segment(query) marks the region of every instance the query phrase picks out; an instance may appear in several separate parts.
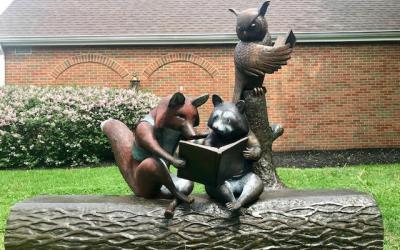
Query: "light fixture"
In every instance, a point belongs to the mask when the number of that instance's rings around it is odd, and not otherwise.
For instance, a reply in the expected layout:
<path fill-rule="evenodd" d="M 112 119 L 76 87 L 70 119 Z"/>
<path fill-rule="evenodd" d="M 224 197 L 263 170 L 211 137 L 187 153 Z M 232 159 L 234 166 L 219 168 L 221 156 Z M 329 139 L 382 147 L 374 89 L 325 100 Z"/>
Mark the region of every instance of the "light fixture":
<path fill-rule="evenodd" d="M 137 73 L 135 72 L 133 72 L 132 75 L 132 79 L 130 80 L 131 88 L 138 89 L 139 83 L 140 85 L 140 80 Z"/>

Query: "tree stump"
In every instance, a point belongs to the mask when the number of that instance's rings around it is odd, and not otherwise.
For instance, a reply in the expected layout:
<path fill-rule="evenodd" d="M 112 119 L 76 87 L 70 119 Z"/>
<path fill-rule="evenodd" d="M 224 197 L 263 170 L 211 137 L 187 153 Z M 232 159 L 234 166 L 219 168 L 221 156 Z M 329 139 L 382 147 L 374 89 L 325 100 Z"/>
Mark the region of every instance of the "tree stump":
<path fill-rule="evenodd" d="M 250 128 L 260 142 L 262 153 L 261 158 L 254 164 L 253 169 L 254 173 L 260 177 L 267 189 L 278 189 L 286 187 L 280 180 L 276 172 L 276 171 L 272 156 L 272 146 L 273 142 L 276 138 L 274 135 L 268 119 L 267 107 L 265 93 L 261 95 L 255 95 L 254 91 L 243 91 L 243 98 L 246 104 L 246 116 L 249 122 Z"/>
<path fill-rule="evenodd" d="M 346 190 L 318 190 L 310 191 L 276 190 L 263 193 L 258 202 L 249 207 L 245 215 L 231 214 L 228 210 L 205 197 L 196 197 L 194 204 L 178 206 L 174 219 L 164 219 L 163 212 L 169 200 L 148 200 L 132 196 L 41 196 L 16 204 L 11 210 L 6 229 L 5 249 L 240 249 L 383 249 L 383 230 L 381 214 L 373 198 L 368 194 Z"/>

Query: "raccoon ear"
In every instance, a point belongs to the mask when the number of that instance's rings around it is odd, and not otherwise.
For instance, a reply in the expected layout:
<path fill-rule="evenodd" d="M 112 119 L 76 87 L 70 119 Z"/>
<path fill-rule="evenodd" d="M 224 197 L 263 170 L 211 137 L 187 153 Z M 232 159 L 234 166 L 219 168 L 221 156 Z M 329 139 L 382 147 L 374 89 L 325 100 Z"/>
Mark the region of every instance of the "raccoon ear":
<path fill-rule="evenodd" d="M 238 107 L 239 112 L 243 114 L 245 110 L 245 102 L 242 100 L 238 101 L 236 104 L 237 109 Z"/>
<path fill-rule="evenodd" d="M 207 102 L 208 98 L 209 98 L 209 94 L 205 94 L 203 95 L 198 97 L 192 100 L 192 102 L 191 102 L 193 106 L 198 107 L 202 105 L 206 102 Z"/>
<path fill-rule="evenodd" d="M 212 97 L 212 102 L 214 106 L 214 107 L 222 103 L 223 103 L 223 101 L 221 97 L 215 94 L 213 94 Z"/>
<path fill-rule="evenodd" d="M 266 12 L 267 12 L 267 8 L 268 8 L 270 2 L 269 1 L 265 1 L 267 2 L 264 2 L 262 6 L 260 7 L 259 12 L 259 16 L 265 16 Z"/>
<path fill-rule="evenodd" d="M 176 92 L 171 98 L 168 105 L 168 108 L 175 108 L 181 106 L 185 103 L 185 97 L 182 93 L 178 92 Z"/>
<path fill-rule="evenodd" d="M 238 11 L 232 8 L 230 8 L 229 11 L 231 12 L 236 16 L 238 16 Z"/>

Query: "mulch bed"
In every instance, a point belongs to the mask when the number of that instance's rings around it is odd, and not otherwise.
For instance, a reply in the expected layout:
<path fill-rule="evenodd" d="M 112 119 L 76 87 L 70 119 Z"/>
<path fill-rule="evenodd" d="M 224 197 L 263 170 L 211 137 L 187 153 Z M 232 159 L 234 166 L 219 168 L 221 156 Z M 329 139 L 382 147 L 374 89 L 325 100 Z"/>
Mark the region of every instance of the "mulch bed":
<path fill-rule="evenodd" d="M 317 150 L 289 152 L 273 152 L 273 158 L 276 166 L 283 167 L 301 167 L 305 168 L 310 167 L 342 167 L 350 165 L 382 164 L 400 163 L 400 148 L 386 148 L 384 149 L 358 149 L 336 150 L 331 150 L 323 151 Z"/>

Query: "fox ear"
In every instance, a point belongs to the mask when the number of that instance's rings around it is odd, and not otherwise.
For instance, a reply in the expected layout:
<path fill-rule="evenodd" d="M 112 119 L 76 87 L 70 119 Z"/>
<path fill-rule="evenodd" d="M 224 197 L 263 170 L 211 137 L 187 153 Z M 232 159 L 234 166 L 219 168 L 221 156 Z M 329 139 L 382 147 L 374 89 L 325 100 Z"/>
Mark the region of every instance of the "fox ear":
<path fill-rule="evenodd" d="M 260 7 L 259 12 L 259 16 L 265 16 L 266 13 L 270 2 L 269 1 L 265 1 L 267 2 L 264 2 L 262 6 Z"/>
<path fill-rule="evenodd" d="M 231 12 L 236 16 L 238 16 L 238 11 L 232 8 L 230 8 L 229 11 Z"/>
<path fill-rule="evenodd" d="M 215 94 L 213 94 L 212 97 L 212 102 L 214 106 L 214 107 L 222 103 L 223 103 L 223 101 L 221 97 Z"/>
<path fill-rule="evenodd" d="M 243 114 L 245 110 L 245 102 L 242 100 L 238 101 L 236 104 L 237 109 L 238 107 L 239 112 Z"/>
<path fill-rule="evenodd" d="M 198 107 L 202 105 L 206 102 L 207 102 L 208 98 L 209 98 L 209 94 L 205 94 L 203 95 L 198 97 L 192 100 L 192 102 L 191 102 L 193 106 Z"/>
<path fill-rule="evenodd" d="M 168 105 L 168 108 L 175 108 L 184 105 L 185 101 L 185 97 L 182 93 L 178 92 L 176 92 L 171 98 Z"/>

